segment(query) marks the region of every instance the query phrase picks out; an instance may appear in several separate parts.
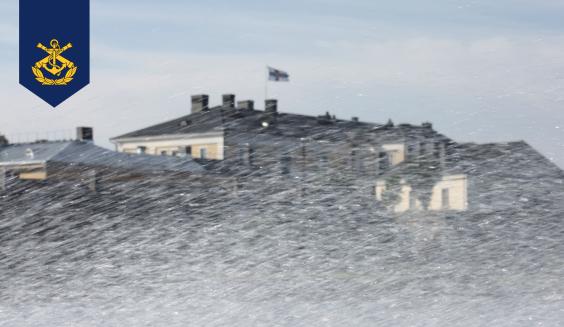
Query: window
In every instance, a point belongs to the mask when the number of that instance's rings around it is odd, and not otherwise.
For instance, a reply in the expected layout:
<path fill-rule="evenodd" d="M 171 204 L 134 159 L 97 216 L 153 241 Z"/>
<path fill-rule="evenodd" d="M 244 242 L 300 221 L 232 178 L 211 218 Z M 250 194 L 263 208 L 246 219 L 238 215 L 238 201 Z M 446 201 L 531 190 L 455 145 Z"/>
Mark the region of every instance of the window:
<path fill-rule="evenodd" d="M 168 155 L 167 154 L 167 151 L 161 151 L 161 155 L 164 156 Z"/>
<path fill-rule="evenodd" d="M 382 150 L 388 153 L 389 163 L 392 166 L 394 166 L 401 163 L 405 161 L 406 151 L 406 145 L 401 143 L 397 143 L 399 144 L 383 144 L 382 146 Z"/>
<path fill-rule="evenodd" d="M 244 165 L 252 165 L 252 156 L 254 151 L 253 150 L 252 146 L 250 144 L 246 144 L 241 146 L 240 146 L 237 151 L 238 151 L 238 155 L 240 163 Z"/>
<path fill-rule="evenodd" d="M 280 161 L 281 167 L 281 174 L 284 175 L 289 175 L 291 171 L 291 157 L 285 155 L 284 157 L 283 155 Z"/>
<path fill-rule="evenodd" d="M 203 159 L 207 159 L 207 148 L 200 148 L 200 158 Z"/>
<path fill-rule="evenodd" d="M 390 168 L 390 159 L 387 152 L 380 152 L 379 155 L 379 173 L 382 173 L 386 171 Z"/>
<path fill-rule="evenodd" d="M 244 147 L 239 148 L 239 159 L 242 164 L 247 164 L 249 157 L 248 159 L 249 152 L 248 154 L 248 149 L 246 146 Z"/>
<path fill-rule="evenodd" d="M 364 164 L 363 159 L 359 150 L 352 150 L 351 153 L 351 161 L 352 169 L 358 172 L 363 172 L 364 170 Z"/>
<path fill-rule="evenodd" d="M 173 151 L 172 154 L 172 156 L 176 156 L 174 157 L 178 156 L 178 151 Z"/>
<path fill-rule="evenodd" d="M 137 147 L 137 154 L 144 154 L 146 153 L 146 149 L 148 149 L 144 146 L 141 146 Z"/>
<path fill-rule="evenodd" d="M 440 158 L 441 156 L 441 148 L 442 144 L 439 142 L 435 142 L 434 145 L 434 154 L 435 158 Z"/>
<path fill-rule="evenodd" d="M 192 154 L 192 147 L 190 146 L 186 146 L 185 148 L 185 152 L 186 154 L 191 156 Z"/>
<path fill-rule="evenodd" d="M 328 155 L 324 154 L 321 154 L 320 157 L 320 168 L 325 169 L 329 168 L 329 159 Z"/>
<path fill-rule="evenodd" d="M 409 209 L 412 210 L 416 210 L 417 208 L 417 199 L 413 191 L 411 191 L 409 195 Z"/>
<path fill-rule="evenodd" d="M 442 189 L 441 200 L 442 209 L 444 210 L 448 210 L 450 208 L 449 189 Z"/>
<path fill-rule="evenodd" d="M 248 162 L 250 167 L 254 165 L 255 153 L 255 149 L 252 145 L 248 147 L 249 158 L 248 156 L 249 160 Z"/>

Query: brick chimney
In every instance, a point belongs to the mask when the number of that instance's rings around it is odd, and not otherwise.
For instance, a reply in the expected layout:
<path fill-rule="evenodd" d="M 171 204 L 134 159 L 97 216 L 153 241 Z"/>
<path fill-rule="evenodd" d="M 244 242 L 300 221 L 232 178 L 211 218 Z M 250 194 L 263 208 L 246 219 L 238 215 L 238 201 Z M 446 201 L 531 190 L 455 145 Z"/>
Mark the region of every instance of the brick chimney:
<path fill-rule="evenodd" d="M 192 99 L 192 107 L 191 112 L 194 113 L 205 111 L 209 110 L 209 96 L 204 94 L 200 94 L 202 95 L 195 95 L 191 97 Z"/>
<path fill-rule="evenodd" d="M 235 108 L 235 95 L 233 94 L 224 94 L 223 97 L 223 106 L 226 107 L 231 108 Z"/>
<path fill-rule="evenodd" d="M 265 112 L 274 114 L 278 112 L 278 100 L 273 99 L 269 99 L 265 101 Z"/>
<path fill-rule="evenodd" d="M 79 141 L 88 142 L 92 142 L 94 141 L 93 134 L 93 128 L 89 127 L 77 127 L 77 132 L 76 139 Z"/>
<path fill-rule="evenodd" d="M 245 100 L 247 101 L 241 101 L 237 102 L 237 106 L 239 109 L 248 110 L 254 110 L 254 101 L 250 100 Z"/>

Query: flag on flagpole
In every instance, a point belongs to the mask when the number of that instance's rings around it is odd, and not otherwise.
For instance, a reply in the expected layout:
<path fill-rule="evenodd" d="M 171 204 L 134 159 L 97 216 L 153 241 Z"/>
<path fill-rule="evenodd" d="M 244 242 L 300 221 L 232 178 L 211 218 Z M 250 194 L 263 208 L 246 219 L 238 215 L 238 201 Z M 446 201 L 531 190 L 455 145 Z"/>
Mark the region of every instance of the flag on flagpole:
<path fill-rule="evenodd" d="M 269 67 L 268 66 L 269 76 L 268 80 L 272 81 L 281 82 L 289 82 L 289 74 L 286 72 L 276 69 Z"/>

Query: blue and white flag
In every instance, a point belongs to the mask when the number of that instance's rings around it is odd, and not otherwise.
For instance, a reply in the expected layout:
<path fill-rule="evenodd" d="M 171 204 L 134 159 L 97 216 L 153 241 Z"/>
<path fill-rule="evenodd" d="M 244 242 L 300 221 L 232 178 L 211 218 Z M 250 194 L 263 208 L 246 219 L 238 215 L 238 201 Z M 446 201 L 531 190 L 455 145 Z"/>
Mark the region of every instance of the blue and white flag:
<path fill-rule="evenodd" d="M 271 68 L 273 67 L 268 67 L 269 75 L 269 79 L 270 81 L 283 82 L 289 82 L 289 74 L 286 72 L 277 69 Z"/>

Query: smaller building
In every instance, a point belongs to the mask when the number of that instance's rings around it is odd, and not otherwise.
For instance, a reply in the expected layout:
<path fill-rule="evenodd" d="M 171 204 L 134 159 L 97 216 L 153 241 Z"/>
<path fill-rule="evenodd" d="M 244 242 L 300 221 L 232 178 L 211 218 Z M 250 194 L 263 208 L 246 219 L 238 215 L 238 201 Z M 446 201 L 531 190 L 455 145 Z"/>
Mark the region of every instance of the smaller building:
<path fill-rule="evenodd" d="M 0 188 L 5 189 L 8 176 L 20 180 L 33 180 L 37 181 L 54 180 L 80 181 L 94 187 L 97 180 L 101 175 L 122 176 L 136 174 L 148 174 L 166 172 L 187 174 L 204 173 L 204 168 L 189 157 L 182 158 L 174 157 L 159 157 L 144 155 L 132 155 L 113 151 L 96 146 L 93 142 L 93 132 L 91 128 L 79 127 L 77 131 L 77 139 L 72 141 L 41 141 L 33 143 L 19 144 L 8 144 L 0 147 Z"/>

